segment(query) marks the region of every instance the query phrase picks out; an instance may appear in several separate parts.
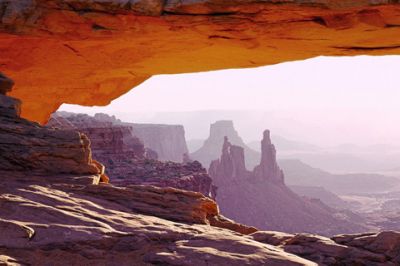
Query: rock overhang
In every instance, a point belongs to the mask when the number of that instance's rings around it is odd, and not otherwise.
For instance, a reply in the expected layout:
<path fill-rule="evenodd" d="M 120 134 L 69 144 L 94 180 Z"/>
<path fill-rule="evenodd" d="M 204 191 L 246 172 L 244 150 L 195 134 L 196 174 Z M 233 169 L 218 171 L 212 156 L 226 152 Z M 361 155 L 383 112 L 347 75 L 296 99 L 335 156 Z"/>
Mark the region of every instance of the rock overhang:
<path fill-rule="evenodd" d="M 242 68 L 262 66 L 323 55 L 331 56 L 400 54 L 400 8 L 399 1 L 309 0 L 302 1 L 240 0 L 154 0 L 150 1 L 130 0 L 74 0 L 62 1 L 28 0 L 18 1 L 0 0 L 0 69 L 15 80 L 16 86 L 11 95 L 23 101 L 22 116 L 42 123 L 63 103 L 87 105 L 105 105 L 153 75 L 193 72 L 231 68 Z"/>

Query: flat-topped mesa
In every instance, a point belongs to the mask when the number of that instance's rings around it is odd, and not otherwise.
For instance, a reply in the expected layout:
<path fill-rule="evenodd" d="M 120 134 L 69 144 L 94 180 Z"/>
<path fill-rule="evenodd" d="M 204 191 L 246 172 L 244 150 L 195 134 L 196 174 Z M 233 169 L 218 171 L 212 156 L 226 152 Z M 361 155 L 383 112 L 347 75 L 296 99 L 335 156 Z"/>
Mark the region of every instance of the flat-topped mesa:
<path fill-rule="evenodd" d="M 111 116 L 104 114 L 97 114 L 93 117 L 85 114 L 77 114 L 60 112 L 53 115 L 48 124 L 50 126 L 76 130 L 84 133 L 91 139 L 91 148 L 95 159 L 103 163 L 106 167 L 106 174 L 110 177 L 111 183 L 118 186 L 139 185 L 151 185 L 161 187 L 172 187 L 192 191 L 199 192 L 204 195 L 212 198 L 215 194 L 215 190 L 212 184 L 212 180 L 199 162 L 187 160 L 185 163 L 179 163 L 167 161 L 158 161 L 148 148 L 144 149 L 144 145 L 139 138 L 137 138 L 132 127 L 136 127 L 143 129 L 142 133 L 149 132 L 149 139 L 160 140 L 158 143 L 165 143 L 169 141 L 162 140 L 159 135 L 166 137 L 170 134 L 170 139 L 172 143 L 174 130 L 179 127 L 164 125 L 146 125 L 125 123 Z M 178 135 L 178 141 L 183 140 Z"/>
<path fill-rule="evenodd" d="M 91 146 L 94 157 L 98 160 L 102 160 L 107 161 L 107 156 L 118 156 L 144 158 L 145 150 L 143 143 L 137 137 L 133 136 L 132 129 L 131 127 L 113 123 L 112 120 L 98 119 L 99 115 L 92 117 L 86 114 L 78 114 L 58 112 L 54 114 L 46 125 L 50 127 L 56 127 L 64 129 L 72 129 L 83 133 L 88 136 L 91 142 Z M 107 117 L 111 119 L 113 117 Z"/>
<path fill-rule="evenodd" d="M 263 133 L 263 138 L 261 142 L 261 159 L 260 163 L 254 170 L 254 177 L 258 179 L 264 179 L 268 180 L 277 184 L 284 184 L 284 176 L 283 172 L 278 165 L 276 157 L 276 150 L 274 145 L 272 144 L 270 136 L 270 131 L 266 129 Z"/>
<path fill-rule="evenodd" d="M 53 118 L 62 119 L 64 120 L 62 125 L 59 125 L 63 128 L 69 124 L 75 125 L 75 128 L 80 128 L 84 133 L 89 128 L 113 128 L 117 130 L 125 131 L 124 136 L 124 142 L 133 142 L 132 138 L 136 138 L 136 142 L 140 141 L 145 147 L 145 151 L 148 156 L 152 158 L 167 161 L 182 162 L 182 155 L 189 152 L 188 151 L 185 138 L 185 131 L 182 125 L 156 124 L 144 124 L 125 122 L 107 114 L 99 113 L 95 114 L 94 117 L 84 114 L 77 114 L 65 112 L 57 112 L 57 114 L 52 116 Z M 50 121 L 50 124 L 55 125 L 56 121 Z M 157 156 L 153 153 L 156 152 Z"/>

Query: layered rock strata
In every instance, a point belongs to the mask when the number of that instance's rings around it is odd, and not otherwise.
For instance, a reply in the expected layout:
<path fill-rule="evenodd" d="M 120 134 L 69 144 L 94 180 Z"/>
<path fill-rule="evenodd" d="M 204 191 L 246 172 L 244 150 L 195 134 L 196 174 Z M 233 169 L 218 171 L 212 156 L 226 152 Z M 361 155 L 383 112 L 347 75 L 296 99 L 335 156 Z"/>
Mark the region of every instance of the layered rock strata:
<path fill-rule="evenodd" d="M 388 231 L 377 233 L 371 233 L 348 235 L 338 235 L 331 238 L 322 237 L 317 235 L 303 234 L 298 234 L 294 235 L 285 233 L 275 232 L 264 232 L 260 231 L 253 234 L 252 236 L 255 240 L 283 248 L 284 250 L 315 262 L 319 265 L 383 265 L 392 266 L 400 264 L 400 232 Z"/>
<path fill-rule="evenodd" d="M 398 233 L 388 232 L 376 234 L 338 236 L 332 239 L 341 246 L 339 250 L 331 242 L 324 246 L 315 242 L 322 237 L 299 237 L 283 233 L 274 233 L 294 241 L 282 243 L 281 237 L 265 237 L 271 232 L 258 232 L 255 228 L 237 223 L 221 215 L 215 202 L 199 193 L 169 188 L 159 188 L 151 186 L 129 186 L 122 188 L 99 182 L 99 165 L 90 161 L 90 148 L 83 139 L 78 150 L 72 133 L 43 127 L 18 117 L 20 101 L 0 94 L 0 175 L 2 179 L 0 186 L 0 264 L 11 265 L 206 265 L 317 265 L 314 261 L 332 262 L 335 258 L 339 262 L 367 263 L 371 262 L 398 263 Z M 355 253 L 337 252 L 346 248 L 372 251 L 362 258 Z M 28 148 L 40 155 L 46 147 L 47 155 L 38 159 L 29 153 L 25 156 Z M 292 252 L 300 254 L 303 258 L 284 251 L 292 247 Z M 354 254 L 344 260 L 345 254 Z M 84 136 L 75 132 L 75 136 Z"/>
<path fill-rule="evenodd" d="M 363 225 L 352 221 L 350 217 L 331 208 L 317 201 L 300 197 L 289 189 L 284 183 L 283 174 L 276 161 L 275 149 L 270 140 L 269 132 L 265 130 L 262 142 L 262 158 L 260 164 L 253 171 L 249 171 L 245 168 L 243 147 L 232 145 L 225 137 L 221 158 L 211 163 L 209 172 L 214 184 L 218 187 L 216 199 L 222 214 L 230 218 L 245 224 L 251 225 L 261 229 L 291 232 L 304 232 L 330 235 L 341 233 L 359 232 L 367 229 Z"/>
<path fill-rule="evenodd" d="M 164 162 L 155 160 L 148 148 L 145 149 L 141 141 L 134 135 L 135 129 L 131 125 L 118 120 L 114 117 L 103 114 L 97 114 L 93 117 L 83 114 L 70 114 L 56 113 L 52 117 L 47 125 L 50 127 L 56 127 L 78 131 L 85 133 L 91 139 L 91 148 L 95 159 L 103 163 L 106 167 L 106 173 L 110 178 L 112 183 L 119 186 L 136 185 L 152 185 L 160 187 L 172 187 L 192 191 L 199 192 L 209 197 L 214 197 L 217 189 L 212 185 L 212 181 L 207 172 L 199 162 L 192 162 L 186 158 L 187 163 Z M 162 133 L 163 129 L 159 130 L 160 125 L 143 125 L 146 129 L 141 133 L 150 133 L 147 139 L 152 140 L 160 139 L 159 143 L 169 143 L 167 139 L 161 139 L 167 135 Z M 166 126 L 172 130 L 166 130 L 173 135 L 173 128 Z M 170 145 L 174 144 L 173 140 Z M 157 134 L 161 133 L 161 137 Z M 169 139 L 173 139 L 172 135 Z M 181 139 L 178 135 L 177 139 Z"/>
<path fill-rule="evenodd" d="M 101 128 L 109 127 L 118 128 L 124 128 L 125 131 L 132 131 L 127 135 L 133 135 L 140 139 L 149 154 L 153 151 L 157 153 L 157 159 L 164 161 L 182 162 L 183 155 L 188 153 L 185 137 L 185 132 L 183 126 L 179 125 L 151 124 L 130 123 L 121 121 L 114 116 L 101 113 L 97 113 L 93 117 L 82 114 L 76 114 L 64 112 L 58 112 L 51 118 L 61 118 L 65 120 L 64 126 L 68 127 L 69 124 L 76 128 L 82 128 L 80 129 L 100 127 Z"/>
<path fill-rule="evenodd" d="M 320 56 L 378 55 L 399 54 L 400 10 L 397 0 L 361 1 L 356 0 L 298 1 L 233 0 L 229 1 L 211 0 L 195 1 L 189 0 L 179 1 L 145 0 L 137 1 L 101 0 L 62 1 L 26 0 L 20 1 L 0 0 L 0 66 L 5 73 L 15 78 L 17 86 L 11 95 L 25 102 L 22 112 L 24 117 L 44 123 L 55 110 L 63 103 L 87 105 L 106 105 L 153 75 L 182 73 L 222 69 L 255 67 Z"/>
<path fill-rule="evenodd" d="M 35 173 L 54 175 L 66 174 L 83 175 L 100 175 L 104 174 L 104 166 L 92 160 L 92 156 L 90 148 L 90 141 L 84 134 L 74 131 L 65 131 L 52 129 L 44 127 L 36 123 L 31 122 L 20 117 L 21 102 L 16 99 L 0 93 L 0 170 L 5 170 L 25 172 L 30 174 Z M 2 91 L 9 91 L 12 84 L 7 78 L 0 78 L 0 88 L 6 88 Z"/>

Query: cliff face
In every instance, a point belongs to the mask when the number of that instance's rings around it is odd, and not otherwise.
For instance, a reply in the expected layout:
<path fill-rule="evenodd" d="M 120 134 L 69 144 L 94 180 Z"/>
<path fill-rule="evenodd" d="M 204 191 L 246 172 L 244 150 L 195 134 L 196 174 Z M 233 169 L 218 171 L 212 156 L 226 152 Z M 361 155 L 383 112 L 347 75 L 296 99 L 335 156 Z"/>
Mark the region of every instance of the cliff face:
<path fill-rule="evenodd" d="M 400 234 L 396 232 L 383 232 L 378 234 L 342 235 L 330 239 L 302 234 L 294 235 L 276 232 L 262 232 L 253 227 L 239 224 L 222 216 L 215 202 L 199 193 L 170 188 L 159 188 L 151 186 L 130 186 L 123 188 L 99 182 L 102 165 L 91 160 L 87 138 L 73 130 L 64 131 L 47 128 L 20 118 L 20 101 L 6 96 L 1 91 L 0 98 L 0 208 L 0 265 L 102 265 L 106 264 L 121 265 L 246 265 L 280 265 L 284 266 L 324 264 L 328 265 L 349 264 L 373 265 L 379 263 L 385 265 L 399 265 Z M 0 77 L 0 88 L 9 88 L 8 80 Z M 243 157 L 238 149 L 234 154 Z M 225 150 L 229 151 L 229 145 L 225 145 Z"/>
<path fill-rule="evenodd" d="M 300 197 L 291 191 L 284 183 L 283 174 L 276 161 L 275 149 L 269 138 L 269 131 L 265 131 L 262 142 L 262 154 L 260 164 L 252 171 L 248 171 L 244 166 L 244 148 L 233 145 L 225 137 L 221 158 L 211 163 L 209 173 L 214 183 L 218 188 L 216 198 L 222 214 L 234 220 L 266 230 L 275 230 L 289 232 L 306 232 L 327 235 L 346 232 L 346 233 L 357 232 L 367 229 L 362 225 L 357 224 L 345 217 L 341 218 L 338 212 L 320 203 Z"/>
<path fill-rule="evenodd" d="M 99 113 L 94 116 L 95 120 L 101 122 L 110 123 L 119 126 L 126 126 L 131 128 L 133 135 L 139 138 L 143 143 L 145 147 L 156 152 L 159 160 L 165 161 L 182 162 L 184 155 L 188 153 L 185 136 L 185 132 L 183 126 L 179 125 L 151 124 L 143 124 L 123 122 L 113 116 Z"/>
<path fill-rule="evenodd" d="M 92 160 L 89 140 L 85 135 L 75 131 L 64 131 L 51 129 L 43 127 L 36 123 L 20 118 L 21 102 L 14 98 L 9 97 L 4 94 L 0 94 L 0 170 L 7 171 L 15 170 L 30 174 L 35 173 L 43 175 L 60 175 L 64 174 L 87 175 L 94 175 L 92 182 L 99 182 L 100 175 L 104 174 L 104 167 L 100 164 Z M 0 88 L 5 88 L 4 92 L 9 90 L 9 82 L 0 80 Z"/>
<path fill-rule="evenodd" d="M 185 137 L 185 132 L 183 126 L 179 125 L 164 125 L 142 124 L 133 124 L 129 123 L 133 130 L 133 134 L 143 141 L 144 145 L 149 148 L 157 152 L 159 160 L 165 161 L 182 162 L 184 154 L 188 153 Z"/>
<path fill-rule="evenodd" d="M 171 158 L 174 154 L 177 158 L 180 150 L 173 146 L 176 143 L 181 143 L 185 136 L 180 135 L 176 136 L 177 131 L 175 126 L 130 124 L 123 122 L 105 114 L 97 114 L 93 117 L 85 114 L 57 113 L 52 117 L 47 125 L 50 127 L 56 127 L 78 131 L 82 132 L 89 137 L 94 158 L 106 166 L 106 173 L 114 185 L 122 186 L 135 185 L 152 185 L 160 187 L 173 187 L 201 193 L 206 196 L 211 197 L 215 197 L 215 189 L 212 184 L 212 181 L 207 172 L 198 162 L 192 162 L 186 157 L 186 162 L 182 163 L 166 162 L 158 161 L 152 150 L 145 148 L 142 142 L 137 138 L 136 131 L 132 126 L 133 125 L 142 130 L 142 136 L 160 151 L 164 151 L 164 157 L 166 152 Z M 179 161 L 183 161 L 184 153 L 179 156 Z M 183 129 L 177 132 L 183 132 Z M 171 152 L 171 148 L 175 153 Z"/>
<path fill-rule="evenodd" d="M 75 130 L 83 133 L 88 136 L 91 142 L 91 146 L 94 157 L 101 159 L 105 159 L 109 156 L 112 157 L 119 156 L 132 157 L 132 158 L 136 157 L 140 158 L 144 157 L 145 151 L 144 145 L 138 138 L 133 135 L 131 128 L 127 126 L 117 125 L 110 122 L 96 119 L 85 114 L 68 114 L 63 116 L 62 114 L 55 113 L 47 124 L 48 127 L 52 127 Z"/>
<path fill-rule="evenodd" d="M 210 133 L 208 138 L 200 149 L 190 154 L 190 157 L 201 162 L 204 166 L 209 166 L 212 160 L 219 158 L 224 141 L 224 136 L 228 137 L 229 141 L 233 144 L 244 148 L 246 168 L 252 169 L 256 166 L 260 159 L 260 154 L 252 149 L 248 148 L 235 129 L 232 121 L 226 120 L 221 120 L 214 123 L 210 125 Z"/>
<path fill-rule="evenodd" d="M 362 1 L 356 0 L 296 1 L 234 0 L 227 1 L 215 0 L 192 1 L 156 0 L 125 1 L 113 0 L 50 1 L 42 0 L 26 0 L 20 1 L 0 0 L 0 63 L 2 70 L 15 79 L 17 86 L 11 95 L 25 102 L 22 112 L 23 116 L 32 120 L 46 122 L 50 115 L 64 102 L 85 105 L 106 105 L 153 75 L 206 71 L 220 69 L 253 67 L 309 58 L 322 55 L 333 56 L 366 54 L 373 55 L 399 54 L 400 10 L 397 0 Z"/>

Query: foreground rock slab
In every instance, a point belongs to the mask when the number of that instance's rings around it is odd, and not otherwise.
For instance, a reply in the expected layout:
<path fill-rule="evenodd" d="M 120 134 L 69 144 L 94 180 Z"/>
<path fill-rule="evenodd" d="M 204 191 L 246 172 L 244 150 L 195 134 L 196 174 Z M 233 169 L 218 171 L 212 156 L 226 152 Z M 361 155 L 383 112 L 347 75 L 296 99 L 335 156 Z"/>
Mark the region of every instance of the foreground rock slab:
<path fill-rule="evenodd" d="M 253 239 L 265 243 L 271 244 L 282 248 L 286 251 L 311 260 L 321 265 L 381 265 L 394 266 L 400 264 L 400 232 L 390 231 L 386 231 L 378 233 L 373 233 L 346 235 L 340 235 L 329 238 L 316 235 L 306 234 L 291 234 L 269 231 L 260 231 L 252 234 Z"/>
<path fill-rule="evenodd" d="M 0 251 L 0 263 L 20 265 L 65 265 L 65 261 L 70 265 L 267 265 L 317 265 L 310 261 L 285 252 L 281 249 L 253 240 L 249 237 L 234 231 L 210 225 L 210 218 L 219 216 L 215 202 L 197 193 L 171 189 L 162 189 L 149 186 L 134 186 L 127 188 L 118 188 L 107 185 L 78 185 L 65 179 L 67 183 L 49 184 L 42 178 L 32 178 L 30 182 L 20 182 L 15 173 L 2 172 L 0 176 L 7 176 L 6 182 L 0 184 Z"/>

